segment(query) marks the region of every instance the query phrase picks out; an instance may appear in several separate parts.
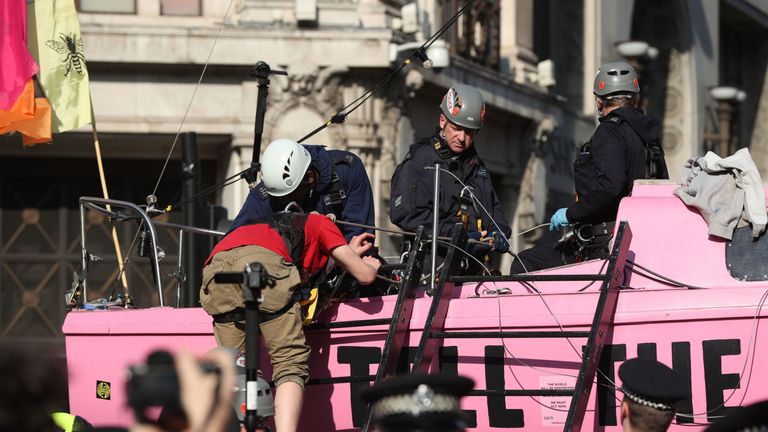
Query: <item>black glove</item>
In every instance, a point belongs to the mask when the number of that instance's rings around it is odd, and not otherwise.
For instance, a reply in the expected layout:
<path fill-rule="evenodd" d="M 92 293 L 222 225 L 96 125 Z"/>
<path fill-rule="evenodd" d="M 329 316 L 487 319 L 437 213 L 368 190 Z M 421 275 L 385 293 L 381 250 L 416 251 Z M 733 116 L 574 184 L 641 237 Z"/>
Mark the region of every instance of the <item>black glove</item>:
<path fill-rule="evenodd" d="M 467 252 L 476 257 L 481 256 L 488 253 L 491 249 L 491 244 L 483 242 L 481 243 L 474 243 L 468 243 L 466 249 Z M 468 240 L 480 240 L 482 233 L 478 231 L 467 232 Z"/>
<path fill-rule="evenodd" d="M 509 252 L 510 248 L 510 244 L 506 236 L 501 232 L 495 231 L 490 234 L 494 238 L 493 246 L 493 250 L 501 253 L 505 253 Z"/>

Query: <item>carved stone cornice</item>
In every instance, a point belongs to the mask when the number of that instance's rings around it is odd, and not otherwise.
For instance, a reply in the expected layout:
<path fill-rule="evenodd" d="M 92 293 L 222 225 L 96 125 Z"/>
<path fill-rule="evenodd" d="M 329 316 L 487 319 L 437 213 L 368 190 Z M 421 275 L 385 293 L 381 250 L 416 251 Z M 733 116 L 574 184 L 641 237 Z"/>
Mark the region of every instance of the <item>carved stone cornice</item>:
<path fill-rule="evenodd" d="M 342 108 L 342 99 L 339 90 L 342 75 L 347 72 L 347 67 L 321 67 L 311 62 L 298 62 L 279 66 L 288 72 L 288 76 L 278 76 L 275 87 L 278 91 L 270 94 L 269 108 L 265 117 L 265 141 L 280 138 L 273 135 L 275 126 L 291 111 L 302 107 L 316 113 L 323 121 L 327 121 Z M 337 126 L 331 126 L 327 128 L 335 147 L 344 148 L 346 140 L 343 129 Z M 292 124 L 297 130 L 304 130 L 308 133 L 322 124 Z"/>

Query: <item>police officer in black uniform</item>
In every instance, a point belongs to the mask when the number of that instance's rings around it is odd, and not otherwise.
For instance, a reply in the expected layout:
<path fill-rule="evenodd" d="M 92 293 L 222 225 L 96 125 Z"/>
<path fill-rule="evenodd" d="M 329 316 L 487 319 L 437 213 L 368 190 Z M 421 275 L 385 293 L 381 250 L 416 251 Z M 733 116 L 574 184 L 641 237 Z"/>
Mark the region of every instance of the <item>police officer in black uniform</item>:
<path fill-rule="evenodd" d="M 688 385 L 680 375 L 667 366 L 653 359 L 639 358 L 634 358 L 623 363 L 620 367 L 618 373 L 622 383 L 621 391 L 625 394 L 621 404 L 621 423 L 625 432 L 663 432 L 667 430 L 675 415 L 678 403 L 690 397 L 690 390 Z"/>
<path fill-rule="evenodd" d="M 629 64 L 622 62 L 602 64 L 595 78 L 593 91 L 600 124 L 592 136 L 580 149 L 574 165 L 574 177 L 577 200 L 568 207 L 557 210 L 551 218 L 549 227 L 550 231 L 566 227 L 573 228 L 577 235 L 569 236 L 572 240 L 537 246 L 521 252 L 510 268 L 512 274 L 534 271 L 553 267 L 588 259 L 606 258 L 620 200 L 631 193 L 634 181 L 638 179 L 665 179 L 669 177 L 659 137 L 659 126 L 657 121 L 636 107 L 640 90 L 636 72 Z"/>
<path fill-rule="evenodd" d="M 475 150 L 475 140 L 484 120 L 485 104 L 479 91 L 474 87 L 458 84 L 449 89 L 440 105 L 439 127 L 431 137 L 425 138 L 412 145 L 404 160 L 396 167 L 391 184 L 390 220 L 404 230 L 414 231 L 422 225 L 431 232 L 433 223 L 434 172 L 424 169 L 439 163 L 443 170 L 440 174 L 439 221 L 438 232 L 440 236 L 450 236 L 456 224 L 463 223 L 470 239 L 487 240 L 486 244 L 470 243 L 467 250 L 482 262 L 491 250 L 502 253 L 509 251 L 508 238 L 511 232 L 501 204 L 493 188 L 489 171 Z M 446 249 L 441 247 L 438 258 L 444 257 Z M 474 268 L 464 273 L 475 273 L 478 269 Z"/>

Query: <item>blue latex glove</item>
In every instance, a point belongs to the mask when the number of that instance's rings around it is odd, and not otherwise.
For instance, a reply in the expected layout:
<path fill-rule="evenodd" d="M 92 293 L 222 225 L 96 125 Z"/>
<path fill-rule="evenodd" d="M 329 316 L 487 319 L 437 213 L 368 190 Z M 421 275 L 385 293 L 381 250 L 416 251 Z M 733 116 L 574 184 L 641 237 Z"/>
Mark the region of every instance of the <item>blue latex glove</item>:
<path fill-rule="evenodd" d="M 507 238 L 502 232 L 495 231 L 490 234 L 494 238 L 493 246 L 493 250 L 494 250 L 500 253 L 507 253 L 511 247 Z"/>
<path fill-rule="evenodd" d="M 566 216 L 567 208 L 560 208 L 552 215 L 549 226 L 549 230 L 552 231 L 560 228 L 564 226 L 570 224 Z"/>

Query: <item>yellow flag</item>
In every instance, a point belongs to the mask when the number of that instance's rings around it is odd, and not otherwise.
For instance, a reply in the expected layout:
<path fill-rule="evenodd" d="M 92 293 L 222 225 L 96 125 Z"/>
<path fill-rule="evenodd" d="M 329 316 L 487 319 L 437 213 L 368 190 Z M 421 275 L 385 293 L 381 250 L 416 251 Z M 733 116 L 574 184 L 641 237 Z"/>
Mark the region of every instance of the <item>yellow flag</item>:
<path fill-rule="evenodd" d="M 77 13 L 75 7 L 74 0 L 36 0 L 28 5 L 28 41 L 30 51 L 40 66 L 39 79 L 42 89 L 52 108 L 52 132 L 62 132 L 80 127 L 90 122 L 91 116 L 91 106 L 88 82 L 88 75 Z"/>

